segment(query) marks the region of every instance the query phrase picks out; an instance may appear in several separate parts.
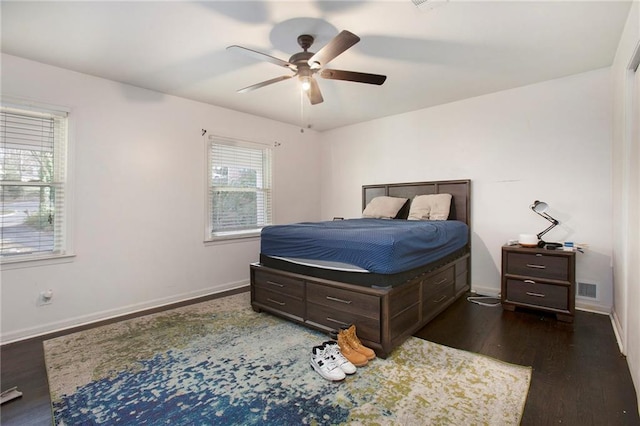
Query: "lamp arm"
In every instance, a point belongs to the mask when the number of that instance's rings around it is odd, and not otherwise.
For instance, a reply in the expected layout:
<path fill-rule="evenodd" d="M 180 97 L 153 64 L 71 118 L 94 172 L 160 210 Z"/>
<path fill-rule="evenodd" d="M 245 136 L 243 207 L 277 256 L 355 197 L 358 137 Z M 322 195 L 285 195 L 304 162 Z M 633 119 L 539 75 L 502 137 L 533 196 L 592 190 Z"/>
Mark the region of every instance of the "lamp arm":
<path fill-rule="evenodd" d="M 559 221 L 552 217 L 544 211 L 540 212 L 536 210 L 536 206 L 541 202 L 535 201 L 530 207 L 534 212 L 548 221 L 552 223 L 550 226 L 541 232 L 536 235 L 539 241 L 538 245 L 541 247 L 546 243 L 542 240 L 542 236 L 544 235 L 552 229 L 559 224 Z M 541 204 L 545 204 L 547 203 L 543 203 Z M 545 206 L 546 211 L 546 205 Z"/>
<path fill-rule="evenodd" d="M 538 240 L 542 240 L 542 236 L 544 235 L 556 226 L 557 226 L 558 222 L 558 221 L 554 219 L 554 220 L 550 226 L 541 232 L 537 234 L 537 236 Z"/>
<path fill-rule="evenodd" d="M 560 222 L 546 213 L 539 214 L 549 221 L 555 225 L 558 225 L 559 223 Z"/>
<path fill-rule="evenodd" d="M 534 210 L 534 212 L 550 222 L 554 225 L 554 226 L 559 224 L 559 221 L 544 212 L 541 213 Z"/>

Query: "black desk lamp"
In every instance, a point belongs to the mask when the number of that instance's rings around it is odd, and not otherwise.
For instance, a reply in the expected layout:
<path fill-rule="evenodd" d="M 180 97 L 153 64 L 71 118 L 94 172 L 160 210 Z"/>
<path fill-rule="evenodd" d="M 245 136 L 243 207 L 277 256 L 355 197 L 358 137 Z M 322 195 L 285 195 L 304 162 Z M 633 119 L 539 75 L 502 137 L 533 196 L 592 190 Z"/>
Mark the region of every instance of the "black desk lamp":
<path fill-rule="evenodd" d="M 542 240 L 542 236 L 559 224 L 558 220 L 557 220 L 545 212 L 548 208 L 547 203 L 540 201 L 536 200 L 530 207 L 533 211 L 550 222 L 552 222 L 550 226 L 541 232 L 537 234 L 538 242 L 538 247 L 545 247 L 552 248 L 560 247 L 563 245 L 559 243 L 548 243 Z"/>

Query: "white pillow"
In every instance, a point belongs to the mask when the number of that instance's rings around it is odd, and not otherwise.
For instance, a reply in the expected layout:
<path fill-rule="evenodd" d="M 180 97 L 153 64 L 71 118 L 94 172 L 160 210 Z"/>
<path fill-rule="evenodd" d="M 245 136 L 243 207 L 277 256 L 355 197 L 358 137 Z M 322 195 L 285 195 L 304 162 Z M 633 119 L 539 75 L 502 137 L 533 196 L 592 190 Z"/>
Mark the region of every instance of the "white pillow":
<path fill-rule="evenodd" d="M 365 208 L 362 215 L 363 218 L 378 218 L 391 219 L 395 218 L 398 213 L 408 199 L 404 198 L 384 196 L 380 196 L 372 199 Z"/>
<path fill-rule="evenodd" d="M 452 194 L 431 194 L 427 195 L 421 195 L 415 196 L 411 204 L 408 220 L 447 220 L 449 215 L 450 207 L 452 198 Z"/>

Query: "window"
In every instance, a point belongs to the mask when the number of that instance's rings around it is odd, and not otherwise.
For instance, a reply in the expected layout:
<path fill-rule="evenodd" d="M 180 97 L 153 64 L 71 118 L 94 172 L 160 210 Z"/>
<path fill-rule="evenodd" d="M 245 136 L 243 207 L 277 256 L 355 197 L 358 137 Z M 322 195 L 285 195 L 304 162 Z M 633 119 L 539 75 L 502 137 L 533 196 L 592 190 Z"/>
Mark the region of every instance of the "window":
<path fill-rule="evenodd" d="M 226 238 L 254 236 L 265 226 L 271 224 L 272 217 L 271 206 L 271 148 L 265 145 L 210 136 L 208 148 L 208 222 L 208 240 Z"/>
<path fill-rule="evenodd" d="M 38 259 L 66 254 L 65 221 L 67 126 L 67 113 L 32 109 L 28 107 L 10 107 L 2 104 L 0 111 L 0 255 L 1 261 Z"/>

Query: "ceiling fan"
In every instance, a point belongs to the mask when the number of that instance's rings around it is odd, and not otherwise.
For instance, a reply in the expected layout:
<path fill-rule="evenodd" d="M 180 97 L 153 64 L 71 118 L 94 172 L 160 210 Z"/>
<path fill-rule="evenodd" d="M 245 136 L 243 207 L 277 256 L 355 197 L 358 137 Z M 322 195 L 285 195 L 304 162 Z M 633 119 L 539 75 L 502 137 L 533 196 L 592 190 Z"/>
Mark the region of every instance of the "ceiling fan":
<path fill-rule="evenodd" d="M 307 34 L 301 35 L 296 39 L 303 51 L 293 54 L 287 61 L 250 49 L 236 45 L 228 46 L 227 50 L 241 52 L 254 58 L 272 63 L 276 65 L 288 68 L 293 71 L 293 75 L 285 75 L 261 82 L 238 90 L 239 93 L 244 93 L 297 76 L 312 105 L 323 103 L 323 98 L 314 74 L 326 79 L 340 80 L 379 85 L 382 85 L 387 77 L 382 75 L 323 68 L 333 59 L 360 41 L 358 36 L 344 29 L 326 45 L 316 53 L 308 51 L 314 41 L 314 37 Z"/>

